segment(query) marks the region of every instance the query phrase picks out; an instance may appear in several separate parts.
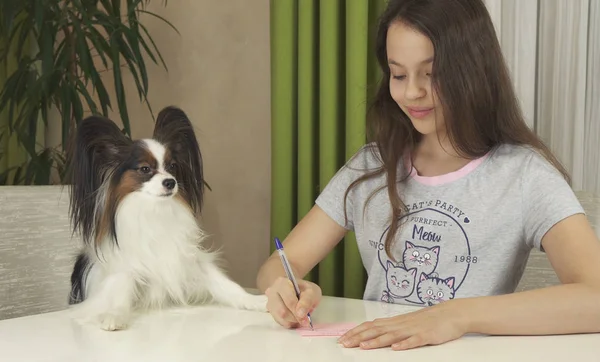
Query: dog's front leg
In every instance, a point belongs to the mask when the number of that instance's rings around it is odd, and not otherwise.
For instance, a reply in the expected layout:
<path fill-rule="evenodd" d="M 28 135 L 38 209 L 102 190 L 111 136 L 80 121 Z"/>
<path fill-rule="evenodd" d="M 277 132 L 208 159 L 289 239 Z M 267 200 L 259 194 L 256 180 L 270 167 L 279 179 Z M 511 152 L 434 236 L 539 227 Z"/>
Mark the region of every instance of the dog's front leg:
<path fill-rule="evenodd" d="M 91 291 L 89 298 L 79 305 L 74 308 L 75 317 L 85 322 L 98 323 L 101 328 L 108 331 L 118 330 L 127 328 L 132 314 L 133 299 L 135 295 L 135 280 L 127 273 L 116 273 L 108 275 L 101 280 L 97 280 L 98 284 Z"/>
<path fill-rule="evenodd" d="M 247 292 L 239 285 L 227 277 L 224 272 L 215 265 L 211 263 L 205 263 L 202 265 L 205 276 L 203 280 L 206 289 L 216 302 L 236 308 L 258 311 L 267 311 L 266 307 L 267 299 L 265 295 L 254 295 Z"/>

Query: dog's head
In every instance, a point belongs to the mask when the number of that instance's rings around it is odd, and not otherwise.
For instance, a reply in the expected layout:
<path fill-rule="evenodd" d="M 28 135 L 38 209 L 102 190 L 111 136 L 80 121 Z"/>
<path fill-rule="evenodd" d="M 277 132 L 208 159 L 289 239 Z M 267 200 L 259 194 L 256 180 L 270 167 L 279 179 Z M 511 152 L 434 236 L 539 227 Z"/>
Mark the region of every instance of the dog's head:
<path fill-rule="evenodd" d="M 152 138 L 132 141 L 124 135 L 113 121 L 99 116 L 88 117 L 79 123 L 70 157 L 71 195 L 71 218 L 75 229 L 81 231 L 83 237 L 87 242 L 93 237 L 103 219 L 113 218 L 119 203 L 129 194 L 138 193 L 157 201 L 177 197 L 187 204 L 195 214 L 199 213 L 202 207 L 205 182 L 203 176 L 203 168 L 202 157 L 192 124 L 184 112 L 176 107 L 166 107 L 159 113 Z"/>

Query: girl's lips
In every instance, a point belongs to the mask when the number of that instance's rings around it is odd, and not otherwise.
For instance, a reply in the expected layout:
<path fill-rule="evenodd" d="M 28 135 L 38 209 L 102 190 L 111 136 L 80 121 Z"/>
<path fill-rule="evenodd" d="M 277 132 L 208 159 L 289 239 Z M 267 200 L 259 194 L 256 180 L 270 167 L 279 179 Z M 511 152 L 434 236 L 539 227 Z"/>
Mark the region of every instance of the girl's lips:
<path fill-rule="evenodd" d="M 410 115 L 414 118 L 423 118 L 430 114 L 433 109 L 434 108 L 422 108 L 424 107 L 415 108 L 407 107 L 407 109 Z"/>

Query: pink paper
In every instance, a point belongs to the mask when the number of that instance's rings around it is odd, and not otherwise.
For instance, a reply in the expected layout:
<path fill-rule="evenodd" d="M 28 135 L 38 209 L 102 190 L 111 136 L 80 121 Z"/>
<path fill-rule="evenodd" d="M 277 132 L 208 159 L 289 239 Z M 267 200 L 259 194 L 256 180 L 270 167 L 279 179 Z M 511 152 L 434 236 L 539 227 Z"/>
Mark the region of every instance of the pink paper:
<path fill-rule="evenodd" d="M 302 336 L 314 337 L 323 336 L 341 336 L 351 329 L 357 325 L 354 323 L 332 323 L 330 324 L 314 324 L 314 330 L 311 330 L 310 327 L 303 327 L 295 330 Z"/>

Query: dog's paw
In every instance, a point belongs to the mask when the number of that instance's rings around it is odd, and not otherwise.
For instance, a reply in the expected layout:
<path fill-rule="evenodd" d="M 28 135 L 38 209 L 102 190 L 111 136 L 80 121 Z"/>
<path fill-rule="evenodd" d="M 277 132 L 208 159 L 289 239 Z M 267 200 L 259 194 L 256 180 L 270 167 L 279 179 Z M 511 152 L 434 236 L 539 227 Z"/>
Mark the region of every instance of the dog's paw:
<path fill-rule="evenodd" d="M 128 327 L 129 319 L 125 316 L 107 313 L 98 316 L 98 322 L 101 329 L 108 331 L 113 331 L 126 329 Z"/>
<path fill-rule="evenodd" d="M 102 330 L 111 331 L 126 329 L 128 327 L 130 318 L 126 315 L 117 313 L 95 311 L 85 308 L 73 308 L 70 310 L 71 318 L 81 325 L 88 325 L 101 328 Z"/>
<path fill-rule="evenodd" d="M 244 309 L 252 311 L 267 312 L 267 296 L 265 295 L 249 295 L 245 300 L 241 306 Z"/>

